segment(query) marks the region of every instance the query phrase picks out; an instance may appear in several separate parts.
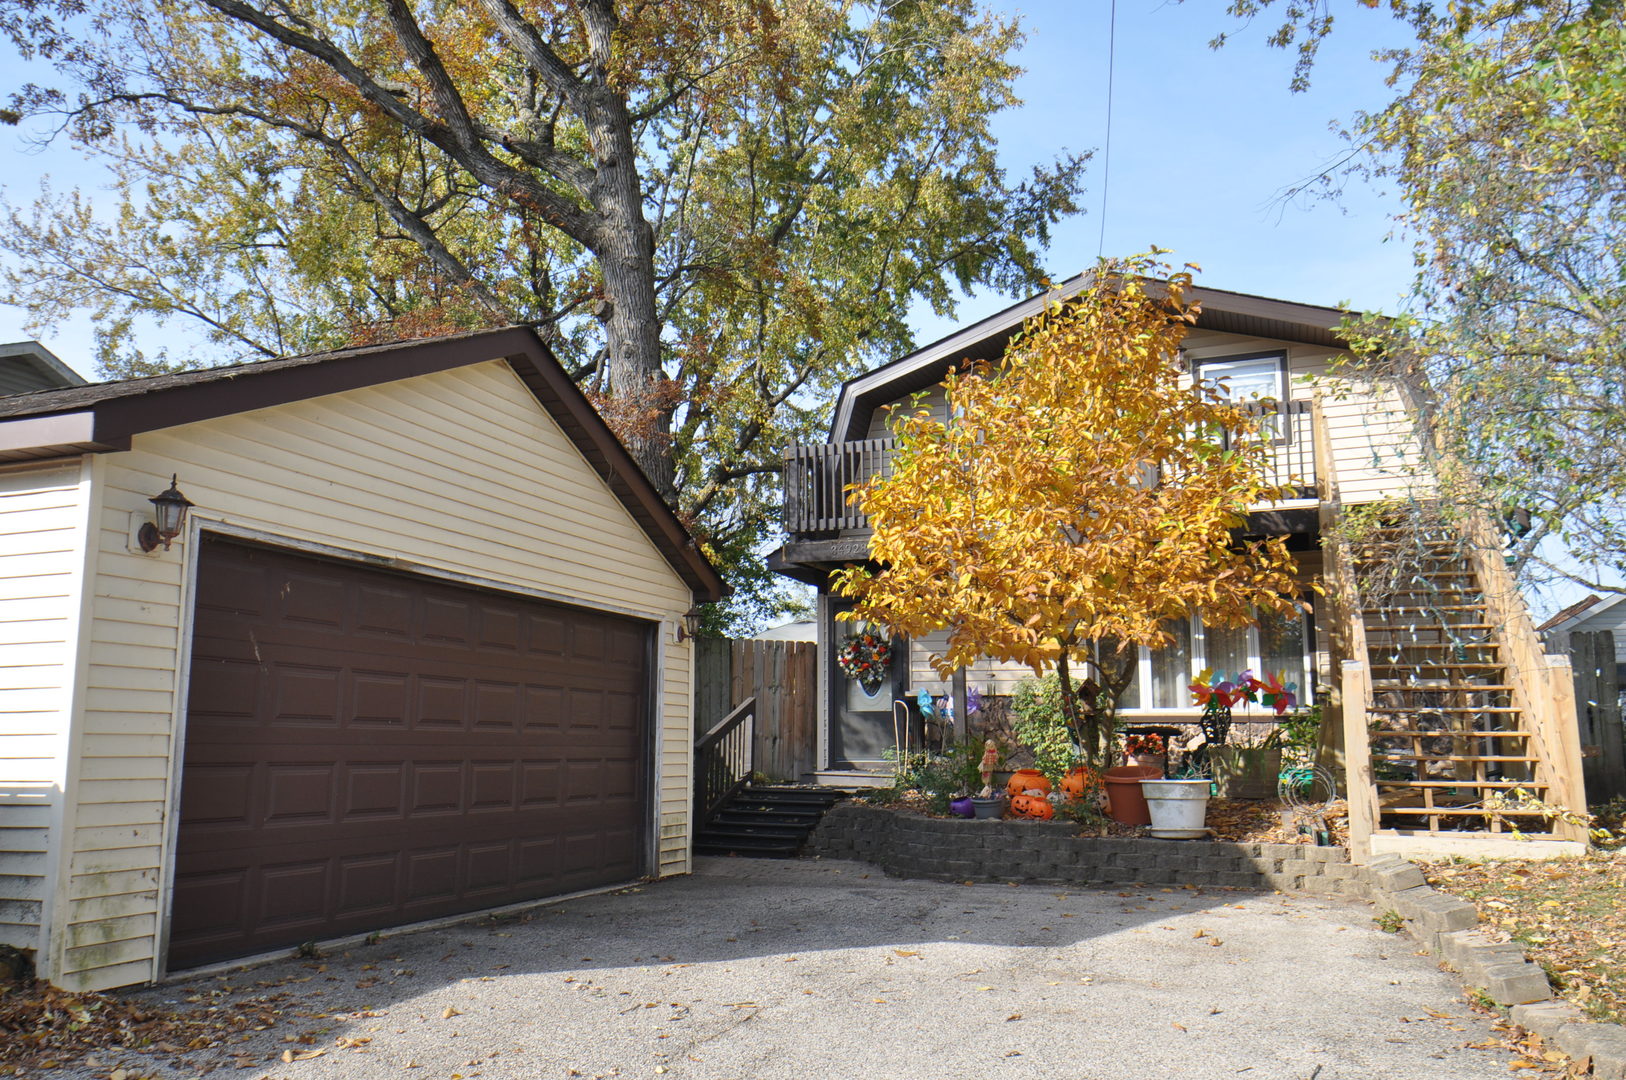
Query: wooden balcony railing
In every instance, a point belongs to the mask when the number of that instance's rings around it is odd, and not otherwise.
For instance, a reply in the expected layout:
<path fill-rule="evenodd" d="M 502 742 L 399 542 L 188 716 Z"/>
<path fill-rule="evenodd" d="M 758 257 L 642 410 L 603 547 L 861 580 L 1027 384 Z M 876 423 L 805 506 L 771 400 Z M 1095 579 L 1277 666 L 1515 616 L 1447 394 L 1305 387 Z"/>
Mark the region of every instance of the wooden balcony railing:
<path fill-rule="evenodd" d="M 831 444 L 791 446 L 786 452 L 784 473 L 785 531 L 793 539 L 866 531 L 870 526 L 865 515 L 847 500 L 846 488 L 879 472 L 888 473 L 895 441 L 889 438 Z M 1294 400 L 1281 405 L 1270 403 L 1249 407 L 1258 413 L 1273 436 L 1269 476 L 1272 483 L 1293 487 L 1290 498 L 1314 498 L 1317 479 L 1313 417 L 1310 401 Z"/>

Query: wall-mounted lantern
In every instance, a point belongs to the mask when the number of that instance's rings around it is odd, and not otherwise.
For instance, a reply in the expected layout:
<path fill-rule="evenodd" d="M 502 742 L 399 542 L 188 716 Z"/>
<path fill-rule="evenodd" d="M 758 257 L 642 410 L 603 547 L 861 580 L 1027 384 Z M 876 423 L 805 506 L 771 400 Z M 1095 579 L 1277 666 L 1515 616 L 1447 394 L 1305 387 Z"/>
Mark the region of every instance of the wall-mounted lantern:
<path fill-rule="evenodd" d="M 691 607 L 682 617 L 677 629 L 677 638 L 679 642 L 697 637 L 702 617 L 699 607 Z"/>
<path fill-rule="evenodd" d="M 138 539 L 141 549 L 145 552 L 151 552 L 161 544 L 166 551 L 170 549 L 171 543 L 182 531 L 187 509 L 195 505 L 177 490 L 178 475 L 172 475 L 172 481 L 169 488 L 149 500 L 155 506 L 155 521 L 144 523 L 139 530 Z"/>

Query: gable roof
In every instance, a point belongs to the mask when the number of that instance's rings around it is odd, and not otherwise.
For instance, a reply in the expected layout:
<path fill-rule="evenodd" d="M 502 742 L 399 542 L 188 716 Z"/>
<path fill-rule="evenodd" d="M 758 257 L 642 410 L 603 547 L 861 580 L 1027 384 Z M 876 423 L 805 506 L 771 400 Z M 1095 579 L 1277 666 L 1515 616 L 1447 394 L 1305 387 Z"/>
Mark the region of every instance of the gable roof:
<path fill-rule="evenodd" d="M 1626 594 L 1618 593 L 1604 599 L 1592 595 L 1556 613 L 1536 628 L 1541 632 L 1571 630 L 1578 624 L 1605 612 L 1626 599 Z"/>
<path fill-rule="evenodd" d="M 0 394 L 22 393 L 42 389 L 85 384 L 86 380 L 71 369 L 39 341 L 29 340 L 0 344 Z"/>
<path fill-rule="evenodd" d="M 618 498 L 698 599 L 717 600 L 730 589 L 629 453 L 531 328 L 517 326 L 102 383 L 43 390 L 0 398 L 0 463 L 129 449 L 133 435 L 500 359 L 506 362 Z"/>
<path fill-rule="evenodd" d="M 938 385 L 954 365 L 964 360 L 996 360 L 1026 320 L 1040 313 L 1048 302 L 1079 292 L 1089 280 L 1089 273 L 1077 275 L 1046 293 L 1038 294 L 900 358 L 844 383 L 838 398 L 830 432 L 831 443 L 864 439 L 876 408 L 899 398 Z M 1334 330 L 1345 317 L 1358 313 L 1205 287 L 1192 287 L 1188 296 L 1202 304 L 1196 329 L 1296 342 L 1343 350 L 1348 344 Z"/>

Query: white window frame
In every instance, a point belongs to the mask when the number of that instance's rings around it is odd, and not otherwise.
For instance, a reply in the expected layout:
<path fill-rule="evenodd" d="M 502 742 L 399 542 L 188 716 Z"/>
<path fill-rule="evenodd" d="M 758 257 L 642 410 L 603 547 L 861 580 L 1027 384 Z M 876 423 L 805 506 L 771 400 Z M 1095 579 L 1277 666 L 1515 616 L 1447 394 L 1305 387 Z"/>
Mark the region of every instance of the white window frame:
<path fill-rule="evenodd" d="M 1315 703 L 1314 685 L 1316 676 L 1317 644 L 1314 638 L 1314 623 L 1311 616 L 1301 612 L 1299 616 L 1303 630 L 1304 651 L 1301 661 L 1301 670 L 1288 672 L 1285 682 L 1297 682 L 1296 698 L 1300 707 Z M 1208 666 L 1206 632 L 1200 616 L 1191 617 L 1191 661 L 1188 676 L 1193 679 Z M 1146 705 L 1122 709 L 1120 716 L 1142 718 L 1188 716 L 1198 710 L 1194 702 L 1177 707 L 1154 707 Z M 1136 683 L 1142 704 L 1152 700 L 1152 650 L 1142 646 L 1137 668 Z M 1256 675 L 1261 674 L 1262 658 L 1258 625 L 1249 625 L 1247 629 L 1248 651 L 1248 669 Z M 1231 676 L 1237 673 L 1226 671 L 1224 675 Z M 1256 709 L 1261 719 L 1264 713 Z"/>

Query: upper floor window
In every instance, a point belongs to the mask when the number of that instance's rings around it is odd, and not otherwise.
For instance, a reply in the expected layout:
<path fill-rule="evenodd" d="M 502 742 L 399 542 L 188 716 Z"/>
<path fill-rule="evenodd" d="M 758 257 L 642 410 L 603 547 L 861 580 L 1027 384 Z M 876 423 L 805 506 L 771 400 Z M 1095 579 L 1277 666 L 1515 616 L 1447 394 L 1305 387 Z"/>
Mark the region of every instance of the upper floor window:
<path fill-rule="evenodd" d="M 1286 400 L 1286 358 L 1283 352 L 1245 356 L 1227 357 L 1196 361 L 1195 373 L 1204 385 L 1220 389 L 1229 399 L 1239 402 L 1260 399 Z"/>

